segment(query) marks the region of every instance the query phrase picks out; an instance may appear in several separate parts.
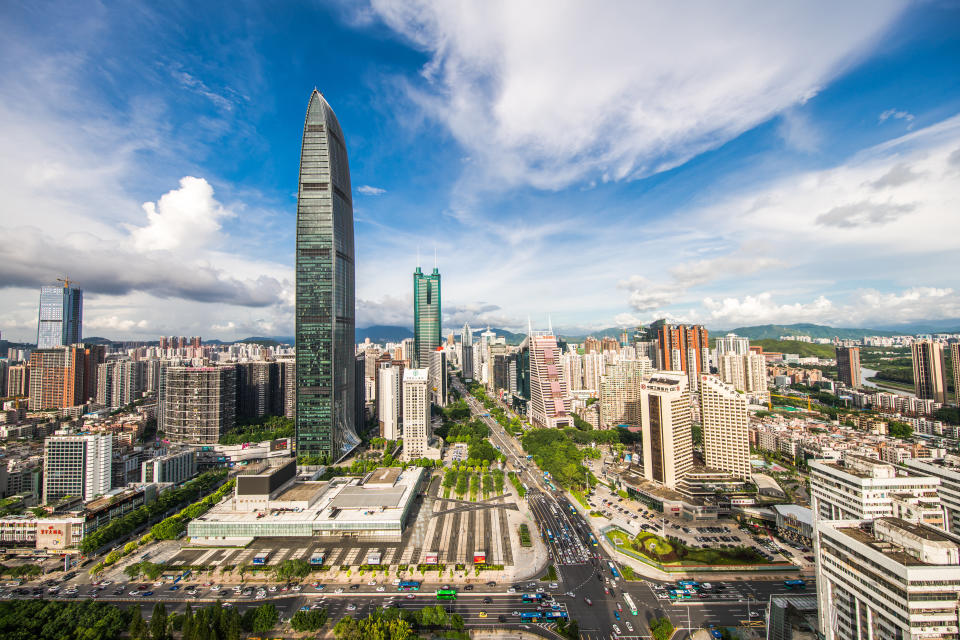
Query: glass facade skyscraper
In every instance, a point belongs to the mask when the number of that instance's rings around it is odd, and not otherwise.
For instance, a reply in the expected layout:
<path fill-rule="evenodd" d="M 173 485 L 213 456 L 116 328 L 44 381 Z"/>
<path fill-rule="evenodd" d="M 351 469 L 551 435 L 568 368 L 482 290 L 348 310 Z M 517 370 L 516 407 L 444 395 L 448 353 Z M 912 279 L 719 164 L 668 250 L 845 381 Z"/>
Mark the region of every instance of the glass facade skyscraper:
<path fill-rule="evenodd" d="M 296 240 L 296 299 L 295 312 L 296 354 L 296 454 L 321 456 L 332 462 L 340 459 L 359 443 L 355 430 L 355 356 L 355 279 L 352 196 L 347 152 L 341 127 L 331 107 L 316 88 L 310 97 L 303 132 L 299 180 Z"/>
<path fill-rule="evenodd" d="M 82 290 L 67 283 L 63 286 L 46 286 L 41 288 L 39 311 L 37 348 L 42 349 L 67 346 L 81 342 L 82 332 Z"/>
<path fill-rule="evenodd" d="M 438 268 L 434 267 L 432 274 L 426 276 L 418 265 L 413 275 L 414 295 L 414 368 L 425 368 L 429 367 L 432 352 L 441 346 L 441 280 Z"/>

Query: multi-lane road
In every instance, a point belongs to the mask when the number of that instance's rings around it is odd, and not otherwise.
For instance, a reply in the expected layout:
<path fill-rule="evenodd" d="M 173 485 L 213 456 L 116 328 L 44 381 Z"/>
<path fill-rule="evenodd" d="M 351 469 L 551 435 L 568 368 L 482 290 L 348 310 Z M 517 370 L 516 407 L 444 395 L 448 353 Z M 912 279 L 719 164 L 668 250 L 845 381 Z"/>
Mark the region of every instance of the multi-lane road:
<path fill-rule="evenodd" d="M 551 489 L 533 463 L 527 460 L 514 439 L 488 414 L 486 409 L 456 380 L 455 385 L 475 415 L 481 418 L 491 428 L 491 438 L 530 489 L 527 495 L 529 506 L 547 546 L 552 563 L 557 569 L 559 591 L 573 593 L 575 597 L 567 598 L 570 617 L 578 621 L 583 638 L 610 638 L 616 625 L 621 629 L 620 637 L 649 636 L 648 621 L 665 615 L 679 628 L 701 628 L 712 624 L 718 626 L 741 626 L 746 623 L 760 621 L 770 594 L 790 592 L 780 580 L 742 580 L 713 582 L 716 588 L 708 597 L 685 601 L 671 602 L 661 589 L 667 584 L 652 580 L 628 582 L 613 579 L 609 566 L 611 559 L 600 546 L 592 546 L 590 526 L 580 513 L 573 509 L 562 492 Z M 635 618 L 627 610 L 622 596 L 625 589 L 637 606 L 638 614 Z M 628 632 L 625 620 L 631 621 L 635 633 Z"/>

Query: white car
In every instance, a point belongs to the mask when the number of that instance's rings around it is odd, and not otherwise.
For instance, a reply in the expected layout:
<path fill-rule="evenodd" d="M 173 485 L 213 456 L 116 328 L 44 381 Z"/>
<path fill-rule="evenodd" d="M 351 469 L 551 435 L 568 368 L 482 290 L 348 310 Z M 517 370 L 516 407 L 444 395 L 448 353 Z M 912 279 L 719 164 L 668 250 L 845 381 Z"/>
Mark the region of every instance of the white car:
<path fill-rule="evenodd" d="M 220 585 L 213 585 L 210 587 L 210 591 L 216 592 L 220 590 Z"/>
<path fill-rule="evenodd" d="M 300 585 L 293 585 L 291 588 L 292 591 L 298 592 L 302 590 L 302 586 Z"/>
<path fill-rule="evenodd" d="M 627 621 L 625 621 L 625 626 L 626 626 L 628 631 L 631 632 L 634 630 L 632 625 L 631 622 Z"/>
<path fill-rule="evenodd" d="M 164 584 L 162 580 L 159 580 L 155 582 L 154 581 L 153 586 L 158 587 L 163 586 L 163 584 Z"/>
<path fill-rule="evenodd" d="M 336 594 L 340 594 L 344 592 L 344 590 L 341 586 L 341 588 L 337 588 L 335 591 Z"/>
<path fill-rule="evenodd" d="M 617 636 L 621 635 L 621 631 L 618 625 L 613 623 L 612 628 L 614 632 Z"/>
<path fill-rule="evenodd" d="M 384 586 L 378 586 L 376 589 L 377 592 L 384 592 L 385 590 Z"/>
<path fill-rule="evenodd" d="M 276 585 L 272 585 L 269 587 L 269 591 L 271 592 L 275 592 L 277 591 L 277 587 Z"/>
<path fill-rule="evenodd" d="M 112 584 L 112 581 L 108 580 L 104 580 L 99 583 L 100 586 L 108 586 Z"/>
<path fill-rule="evenodd" d="M 347 605 L 346 610 L 351 611 L 353 611 L 357 608 L 355 604 L 351 603 Z"/>

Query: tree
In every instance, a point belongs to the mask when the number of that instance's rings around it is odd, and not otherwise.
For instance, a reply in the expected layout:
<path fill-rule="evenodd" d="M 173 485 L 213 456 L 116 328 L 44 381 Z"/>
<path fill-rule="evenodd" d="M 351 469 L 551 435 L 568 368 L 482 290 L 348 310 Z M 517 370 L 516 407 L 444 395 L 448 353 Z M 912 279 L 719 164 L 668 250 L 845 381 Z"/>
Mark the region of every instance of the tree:
<path fill-rule="evenodd" d="M 291 560 L 286 560 L 276 567 L 275 574 L 278 580 L 285 581 L 295 578 L 302 578 L 309 574 L 310 570 L 309 563 L 301 559 L 295 559 Z"/>
<path fill-rule="evenodd" d="M 167 631 L 167 616 L 165 606 L 162 602 L 157 602 L 154 606 L 150 623 L 150 636 L 152 640 L 167 640 L 168 636 Z"/>
<path fill-rule="evenodd" d="M 182 636 L 183 640 L 191 640 L 193 631 L 194 619 L 192 608 L 188 602 L 184 612 L 181 630 L 182 630 Z"/>
<path fill-rule="evenodd" d="M 670 640 L 674 631 L 674 626 L 667 617 L 653 619 L 649 626 L 654 640 Z"/>
<path fill-rule="evenodd" d="M 142 617 L 139 604 L 131 609 L 132 611 L 131 620 L 129 626 L 129 633 L 132 640 L 146 640 L 149 636 L 148 629 L 146 624 Z"/>
<path fill-rule="evenodd" d="M 257 608 L 253 621 L 252 630 L 257 633 L 264 633 L 272 630 L 278 620 L 278 614 L 275 605 L 271 603 L 266 603 Z"/>

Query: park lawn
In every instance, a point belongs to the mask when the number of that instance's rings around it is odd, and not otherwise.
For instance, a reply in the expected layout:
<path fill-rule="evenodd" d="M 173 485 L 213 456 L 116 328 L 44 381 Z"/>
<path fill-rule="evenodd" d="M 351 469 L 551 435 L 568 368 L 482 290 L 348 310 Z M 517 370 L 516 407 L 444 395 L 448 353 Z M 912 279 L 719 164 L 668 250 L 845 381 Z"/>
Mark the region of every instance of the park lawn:
<path fill-rule="evenodd" d="M 609 540 L 620 549 L 630 554 L 639 555 L 665 566 L 704 565 L 742 565 L 771 564 L 755 552 L 745 552 L 741 550 L 721 548 L 700 548 L 681 546 L 678 551 L 675 543 L 649 532 L 642 532 L 632 539 L 625 532 L 611 531 L 606 534 Z"/>

